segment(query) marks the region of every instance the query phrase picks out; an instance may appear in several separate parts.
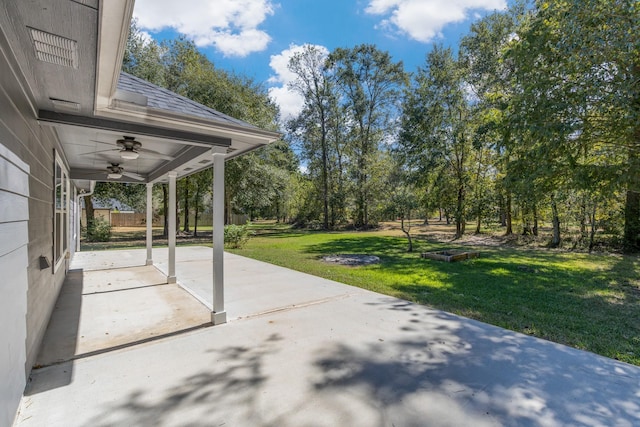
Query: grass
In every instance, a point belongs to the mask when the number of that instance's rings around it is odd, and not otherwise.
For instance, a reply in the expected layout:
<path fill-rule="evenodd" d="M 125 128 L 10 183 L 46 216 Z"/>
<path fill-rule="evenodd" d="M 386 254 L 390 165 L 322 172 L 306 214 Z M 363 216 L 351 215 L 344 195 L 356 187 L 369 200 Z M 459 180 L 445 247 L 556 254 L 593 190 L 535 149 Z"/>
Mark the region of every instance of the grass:
<path fill-rule="evenodd" d="M 419 303 L 509 329 L 589 351 L 640 366 L 640 259 L 632 256 L 575 253 L 571 252 L 509 247 L 473 247 L 435 242 L 418 237 L 416 253 L 406 253 L 406 240 L 389 232 L 314 232 L 293 230 L 283 225 L 267 227 L 256 227 L 257 234 L 244 249 L 230 251 L 241 255 Z M 418 252 L 459 248 L 480 250 L 481 258 L 457 263 L 450 263 L 421 259 Z M 323 255 L 353 253 L 378 255 L 382 261 L 377 265 L 354 267 L 327 264 L 321 260 Z"/>

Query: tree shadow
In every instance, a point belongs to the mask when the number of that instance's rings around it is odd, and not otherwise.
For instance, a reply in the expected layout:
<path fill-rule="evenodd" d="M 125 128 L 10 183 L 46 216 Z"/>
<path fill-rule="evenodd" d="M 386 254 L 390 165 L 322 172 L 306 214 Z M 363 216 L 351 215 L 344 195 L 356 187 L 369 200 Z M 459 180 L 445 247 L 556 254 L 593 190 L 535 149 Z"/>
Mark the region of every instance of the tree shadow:
<path fill-rule="evenodd" d="M 277 351 L 277 343 L 283 339 L 277 334 L 273 334 L 251 347 L 239 346 L 229 346 L 206 351 L 211 355 L 210 368 L 205 367 L 199 372 L 184 378 L 180 383 L 159 393 L 151 388 L 145 390 L 141 389 L 130 392 L 127 396 L 118 398 L 117 403 L 105 409 L 102 413 L 87 424 L 98 427 L 107 427 L 118 425 L 150 426 L 155 425 L 179 425 L 200 426 L 223 425 L 212 420 L 206 405 L 214 404 L 218 408 L 228 408 L 241 414 L 244 419 L 259 421 L 261 417 L 255 401 L 260 396 L 262 387 L 268 378 L 264 371 L 264 359 Z M 201 421 L 179 421 L 183 419 L 198 419 Z M 202 411 L 195 417 L 194 412 Z"/>
<path fill-rule="evenodd" d="M 402 324 L 393 339 L 370 341 L 364 345 L 352 345 L 342 342 L 325 349 L 315 361 L 316 375 L 314 386 L 319 394 L 355 395 L 368 403 L 368 408 L 378 414 L 378 425 L 510 425 L 527 426 L 550 425 L 640 425 L 640 369 L 616 361 L 444 313 L 430 310 L 415 304 L 400 302 L 389 298 L 377 304 L 380 309 L 401 312 L 410 319 Z"/>

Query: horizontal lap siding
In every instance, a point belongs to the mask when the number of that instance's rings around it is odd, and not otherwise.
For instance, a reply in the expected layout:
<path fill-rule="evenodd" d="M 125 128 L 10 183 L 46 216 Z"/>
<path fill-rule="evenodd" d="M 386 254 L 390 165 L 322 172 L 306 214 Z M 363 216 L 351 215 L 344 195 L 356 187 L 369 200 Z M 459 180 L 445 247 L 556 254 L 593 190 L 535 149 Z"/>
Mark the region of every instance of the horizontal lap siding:
<path fill-rule="evenodd" d="M 29 373 L 37 355 L 39 347 L 65 275 L 65 268 L 61 268 L 54 273 L 52 268 L 40 268 L 40 256 L 47 257 L 53 264 L 53 244 L 54 150 L 57 146 L 54 131 L 48 127 L 42 127 L 38 124 L 32 107 L 11 53 L 7 51 L 0 32 L 0 272 L 3 276 L 0 282 L 0 351 L 0 425 L 11 425 Z"/>
<path fill-rule="evenodd" d="M 0 143 L 0 275 L 0 326 L 2 324 L 0 344 L 0 425 L 9 425 L 12 420 L 22 392 L 26 383 L 25 372 L 27 332 L 26 326 L 28 282 L 28 230 L 29 210 L 28 197 L 29 167 Z"/>

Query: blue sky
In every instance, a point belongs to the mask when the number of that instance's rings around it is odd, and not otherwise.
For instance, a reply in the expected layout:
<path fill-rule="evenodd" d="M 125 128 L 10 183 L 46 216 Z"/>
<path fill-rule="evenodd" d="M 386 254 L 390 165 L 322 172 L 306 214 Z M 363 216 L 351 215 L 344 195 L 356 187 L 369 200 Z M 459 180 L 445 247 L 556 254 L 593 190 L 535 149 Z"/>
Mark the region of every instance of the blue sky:
<path fill-rule="evenodd" d="M 173 38 L 182 33 L 192 39 L 203 53 L 218 67 L 249 76 L 266 85 L 271 96 L 280 106 L 283 116 L 291 116 L 299 110 L 302 100 L 287 89 L 287 84 L 293 77 L 286 69 L 288 58 L 304 44 L 318 45 L 330 51 L 338 47 L 352 47 L 361 43 L 375 44 L 378 48 L 389 52 L 395 61 L 403 61 L 406 71 L 413 71 L 425 62 L 425 56 L 435 42 L 456 47 L 460 38 L 468 32 L 470 24 L 484 14 L 506 8 L 507 0 L 136 0 L 134 14 L 141 29 L 155 39 Z"/>

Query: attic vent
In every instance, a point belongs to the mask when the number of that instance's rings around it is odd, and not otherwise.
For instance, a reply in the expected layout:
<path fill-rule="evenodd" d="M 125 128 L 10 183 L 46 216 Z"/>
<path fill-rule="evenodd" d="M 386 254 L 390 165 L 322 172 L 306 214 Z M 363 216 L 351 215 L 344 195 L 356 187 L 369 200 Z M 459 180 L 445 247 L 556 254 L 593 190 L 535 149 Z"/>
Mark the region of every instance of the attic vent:
<path fill-rule="evenodd" d="M 203 160 L 198 163 L 200 164 L 206 164 L 210 163 L 210 160 Z"/>
<path fill-rule="evenodd" d="M 186 168 L 184 168 L 183 171 L 188 172 L 186 171 L 190 171 L 194 168 L 188 167 Z"/>
<path fill-rule="evenodd" d="M 49 33 L 38 30 L 33 28 L 29 28 L 33 42 L 36 56 L 41 61 L 54 64 L 78 69 L 78 63 L 77 42 L 73 40 L 65 38 Z"/>

